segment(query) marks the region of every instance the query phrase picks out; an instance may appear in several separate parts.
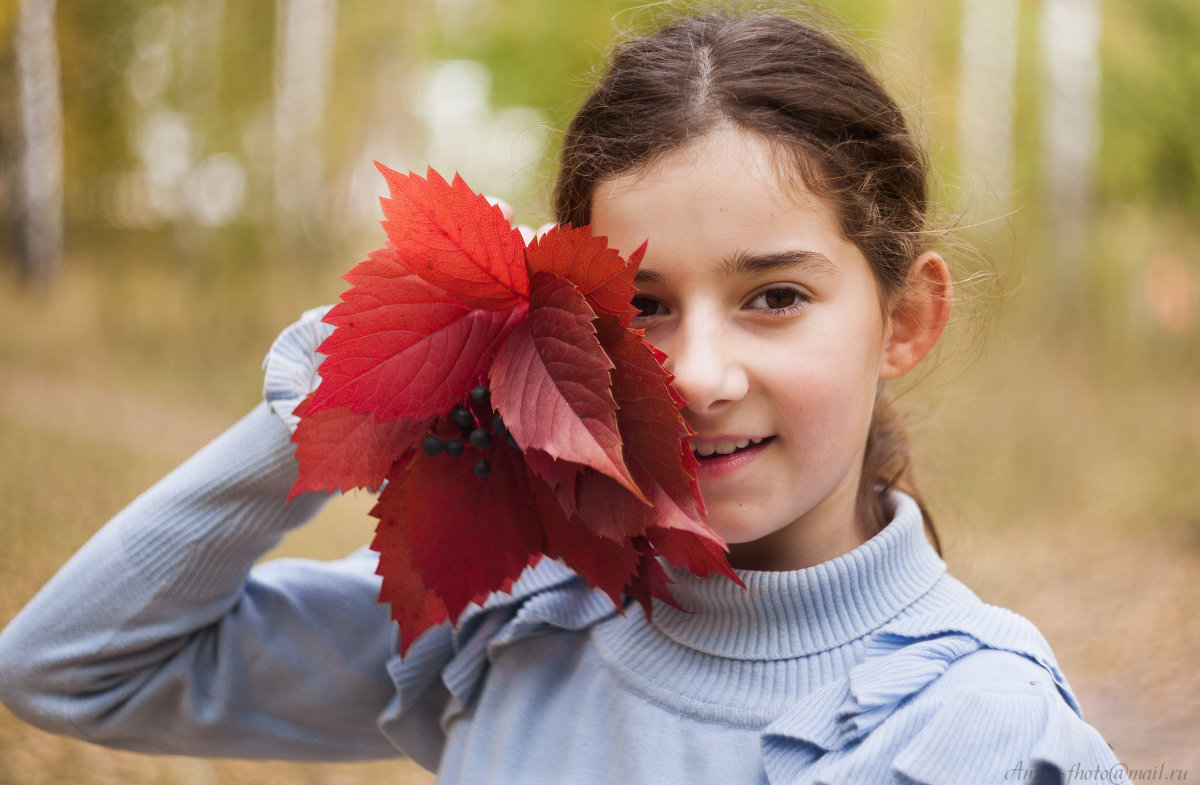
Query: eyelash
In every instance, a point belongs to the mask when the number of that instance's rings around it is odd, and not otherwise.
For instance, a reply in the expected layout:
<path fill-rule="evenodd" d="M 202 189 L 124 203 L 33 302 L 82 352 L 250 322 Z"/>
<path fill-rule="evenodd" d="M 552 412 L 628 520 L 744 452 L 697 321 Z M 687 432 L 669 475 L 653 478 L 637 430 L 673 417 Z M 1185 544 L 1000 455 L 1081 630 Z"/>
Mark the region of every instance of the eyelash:
<path fill-rule="evenodd" d="M 794 296 L 794 300 L 791 304 L 778 308 L 769 308 L 757 309 L 770 316 L 775 317 L 789 315 L 803 309 L 811 302 L 811 298 L 802 290 L 793 286 L 774 286 L 755 295 L 750 299 L 750 303 L 774 293 L 786 293 Z"/>
<path fill-rule="evenodd" d="M 785 293 L 794 295 L 794 302 L 780 308 L 757 308 L 753 309 L 773 318 L 786 316 L 801 310 L 811 302 L 811 297 L 798 287 L 777 285 L 757 293 L 748 300 L 748 304 L 772 294 Z M 648 306 L 638 306 L 638 300 L 661 306 L 661 302 L 651 297 L 639 295 L 633 298 L 632 304 L 640 310 Z M 645 319 L 652 318 L 661 314 L 653 314 L 643 315 L 639 314 L 635 319 Z"/>

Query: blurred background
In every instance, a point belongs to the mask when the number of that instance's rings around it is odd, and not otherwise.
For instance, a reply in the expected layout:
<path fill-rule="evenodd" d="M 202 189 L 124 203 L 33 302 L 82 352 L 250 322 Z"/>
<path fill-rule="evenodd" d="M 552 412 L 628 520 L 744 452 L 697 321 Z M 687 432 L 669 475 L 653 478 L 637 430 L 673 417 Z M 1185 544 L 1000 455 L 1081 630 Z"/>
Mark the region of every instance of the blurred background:
<path fill-rule="evenodd" d="M 525 224 L 546 221 L 558 139 L 616 27 L 640 26 L 653 14 L 619 0 L 418 0 L 372 4 L 317 0 L 235 3 L 224 0 L 0 0 L 0 587 L 0 624 L 4 624 L 74 550 L 117 510 L 255 404 L 261 382 L 259 364 L 274 335 L 307 307 L 336 300 L 344 271 L 382 243 L 373 159 L 399 170 L 460 172 L 472 188 L 509 199 Z M 1048 637 L 1090 720 L 1130 767 L 1200 770 L 1200 620 L 1200 137 L 1200 5 L 1191 0 L 824 0 L 839 29 L 859 39 L 929 141 L 938 174 L 937 203 L 963 293 L 958 324 L 932 369 L 906 391 L 919 472 L 952 571 L 986 599 L 1031 617 Z M 433 778 L 410 764 L 298 765 L 160 758 L 117 753 L 43 734 L 0 710 L 0 783 L 427 783 Z M 282 553 L 335 558 L 370 540 L 369 497 L 348 495 L 283 544 Z"/>

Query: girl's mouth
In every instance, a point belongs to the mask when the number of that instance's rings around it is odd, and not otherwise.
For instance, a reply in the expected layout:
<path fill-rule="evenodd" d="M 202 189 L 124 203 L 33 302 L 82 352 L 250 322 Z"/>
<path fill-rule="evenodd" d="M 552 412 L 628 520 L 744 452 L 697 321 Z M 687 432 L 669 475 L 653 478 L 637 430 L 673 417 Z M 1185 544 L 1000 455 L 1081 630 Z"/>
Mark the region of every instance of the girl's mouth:
<path fill-rule="evenodd" d="M 724 442 L 710 442 L 693 446 L 693 453 L 698 461 L 697 476 L 711 478 L 735 472 L 750 462 L 772 442 L 775 437 L 763 437 Z"/>
<path fill-rule="evenodd" d="M 748 438 L 739 441 L 712 442 L 694 446 L 693 453 L 699 459 L 704 460 L 724 457 L 764 442 L 765 438 Z"/>

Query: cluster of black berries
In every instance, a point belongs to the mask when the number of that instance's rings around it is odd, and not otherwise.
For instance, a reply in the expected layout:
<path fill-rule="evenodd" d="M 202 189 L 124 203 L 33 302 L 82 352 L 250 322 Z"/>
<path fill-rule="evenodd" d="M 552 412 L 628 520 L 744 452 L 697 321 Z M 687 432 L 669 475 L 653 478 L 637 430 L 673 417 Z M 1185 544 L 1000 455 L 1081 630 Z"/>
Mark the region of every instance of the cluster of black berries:
<path fill-rule="evenodd" d="M 519 449 L 515 440 L 506 427 L 500 415 L 484 405 L 490 396 L 486 385 L 479 384 L 469 394 L 473 402 L 491 414 L 490 418 L 486 416 L 481 417 L 468 406 L 456 405 L 449 414 L 449 420 L 460 429 L 460 437 L 444 438 L 432 433 L 423 440 L 423 449 L 429 456 L 436 456 L 443 453 L 453 458 L 463 455 L 468 445 L 481 451 L 489 447 L 494 439 L 504 438 L 510 448 Z M 475 475 L 482 478 L 490 473 L 490 464 L 486 459 L 480 458 L 474 468 Z M 490 428 L 482 423 L 490 423 Z"/>

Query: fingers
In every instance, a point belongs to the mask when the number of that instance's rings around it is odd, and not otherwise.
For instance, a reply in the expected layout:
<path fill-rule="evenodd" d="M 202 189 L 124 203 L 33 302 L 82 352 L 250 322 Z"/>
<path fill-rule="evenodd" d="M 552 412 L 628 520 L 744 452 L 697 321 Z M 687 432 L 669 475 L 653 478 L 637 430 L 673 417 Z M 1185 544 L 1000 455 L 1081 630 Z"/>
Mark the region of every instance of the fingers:
<path fill-rule="evenodd" d="M 511 224 L 515 218 L 515 213 L 511 205 L 504 200 L 497 197 L 484 195 L 490 205 L 499 206 L 505 219 Z"/>
<path fill-rule="evenodd" d="M 535 229 L 525 225 L 516 225 L 526 245 L 534 239 L 543 235 L 557 224 L 553 222 L 547 222 Z M 515 218 L 515 211 L 509 203 L 497 197 L 484 195 L 489 204 L 499 207 L 505 219 L 512 225 Z"/>
<path fill-rule="evenodd" d="M 539 238 L 552 228 L 554 228 L 557 224 L 553 222 L 547 222 L 538 227 L 536 230 L 531 227 L 524 225 L 519 225 L 516 227 L 520 232 L 525 243 L 528 244 L 535 238 Z"/>

